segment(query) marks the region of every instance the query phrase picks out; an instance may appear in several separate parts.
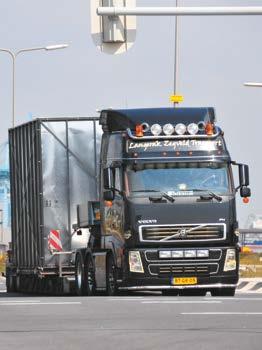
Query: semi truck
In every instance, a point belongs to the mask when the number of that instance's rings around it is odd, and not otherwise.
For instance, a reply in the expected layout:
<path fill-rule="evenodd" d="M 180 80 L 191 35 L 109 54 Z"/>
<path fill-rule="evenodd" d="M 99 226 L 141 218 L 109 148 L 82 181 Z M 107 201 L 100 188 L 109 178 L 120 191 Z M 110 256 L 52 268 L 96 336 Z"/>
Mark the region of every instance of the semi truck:
<path fill-rule="evenodd" d="M 165 294 L 189 294 L 204 295 L 208 291 L 214 296 L 233 296 L 238 282 L 239 263 L 238 224 L 236 213 L 236 195 L 238 191 L 246 204 L 250 195 L 248 166 L 232 160 L 226 145 L 223 132 L 216 122 L 214 107 L 184 108 L 171 108 L 112 109 L 102 110 L 98 118 L 40 118 L 9 130 L 11 189 L 12 239 L 9 249 L 6 274 L 8 291 L 37 292 L 55 294 L 73 292 L 79 295 L 92 295 L 100 291 L 112 296 L 121 291 L 158 290 Z M 234 184 L 233 167 L 237 168 L 239 180 Z"/>

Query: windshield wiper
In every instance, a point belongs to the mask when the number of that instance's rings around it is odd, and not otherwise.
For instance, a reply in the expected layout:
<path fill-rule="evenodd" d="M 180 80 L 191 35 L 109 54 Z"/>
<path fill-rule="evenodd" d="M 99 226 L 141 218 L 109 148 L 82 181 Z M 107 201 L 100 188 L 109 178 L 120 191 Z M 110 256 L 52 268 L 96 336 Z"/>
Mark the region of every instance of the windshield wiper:
<path fill-rule="evenodd" d="M 145 193 L 152 192 L 156 192 L 161 194 L 162 196 L 163 197 L 167 199 L 168 200 L 173 203 L 176 200 L 171 196 L 169 195 L 165 192 L 163 192 L 159 190 L 136 190 L 131 192 L 135 193 L 139 193 L 142 192 L 140 193 L 145 192 Z"/>
<path fill-rule="evenodd" d="M 222 200 L 222 197 L 213 192 L 209 190 L 201 189 L 187 189 L 186 191 L 204 192 L 208 193 L 209 197 L 214 198 L 219 202 L 223 201 Z"/>

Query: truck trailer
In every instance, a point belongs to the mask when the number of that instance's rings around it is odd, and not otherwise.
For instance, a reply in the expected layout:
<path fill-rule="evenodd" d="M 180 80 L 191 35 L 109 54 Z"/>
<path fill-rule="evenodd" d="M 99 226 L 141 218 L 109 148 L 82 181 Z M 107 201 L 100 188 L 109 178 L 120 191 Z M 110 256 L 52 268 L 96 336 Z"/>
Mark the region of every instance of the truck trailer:
<path fill-rule="evenodd" d="M 246 203 L 250 195 L 248 166 L 231 160 L 224 138 L 224 133 L 216 123 L 214 107 L 199 108 L 158 108 L 103 110 L 98 118 L 40 118 L 9 130 L 11 189 L 12 237 L 9 250 L 6 274 L 8 291 L 36 292 L 52 294 L 74 292 L 78 295 L 91 295 L 100 291 L 112 296 L 122 290 L 158 290 L 165 294 L 189 294 L 203 295 L 209 290 L 213 296 L 233 296 L 238 282 L 239 263 L 238 224 L 236 213 L 236 195 L 238 191 Z M 234 184 L 232 167 L 238 167 L 239 185 Z"/>

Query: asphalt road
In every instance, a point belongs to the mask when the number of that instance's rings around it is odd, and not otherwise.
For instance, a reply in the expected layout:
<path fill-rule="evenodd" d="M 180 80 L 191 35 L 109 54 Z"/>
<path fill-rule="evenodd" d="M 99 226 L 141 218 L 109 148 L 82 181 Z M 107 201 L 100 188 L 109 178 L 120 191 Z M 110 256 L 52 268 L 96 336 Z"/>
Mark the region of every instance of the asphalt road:
<path fill-rule="evenodd" d="M 0 350 L 7 350 L 42 350 L 57 349 L 61 350 L 96 349 L 110 350 L 141 349 L 198 349 L 218 350 L 225 349 L 262 349 L 262 294 L 239 294 L 233 298 L 189 297 L 164 297 L 159 294 L 144 294 L 116 297 L 42 297 L 16 294 L 10 295 L 1 291 L 0 296 Z"/>

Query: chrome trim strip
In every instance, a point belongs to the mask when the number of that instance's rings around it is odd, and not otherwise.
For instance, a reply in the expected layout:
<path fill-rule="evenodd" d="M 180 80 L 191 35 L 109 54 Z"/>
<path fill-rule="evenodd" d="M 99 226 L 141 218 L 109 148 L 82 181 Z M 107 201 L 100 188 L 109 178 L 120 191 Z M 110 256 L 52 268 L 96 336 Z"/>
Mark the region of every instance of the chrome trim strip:
<path fill-rule="evenodd" d="M 146 262 L 150 263 L 151 262 L 155 262 L 160 263 L 160 262 L 164 263 L 181 262 L 213 262 L 220 261 L 222 256 L 222 249 L 209 249 L 208 247 L 202 248 L 203 247 L 191 248 L 174 248 L 172 247 L 167 249 L 171 251 L 174 250 L 183 250 L 192 249 L 199 250 L 206 249 L 210 251 L 220 251 L 220 255 L 218 259 L 201 258 L 195 259 L 189 259 L 185 258 L 179 259 L 171 259 L 173 260 L 168 259 L 164 259 L 152 260 L 148 259 L 147 254 L 148 253 L 150 252 L 157 253 L 161 250 L 165 250 L 165 248 L 161 249 L 162 248 L 151 250 L 146 250 L 144 253 L 145 258 Z"/>
<path fill-rule="evenodd" d="M 132 132 L 130 128 L 127 128 L 127 133 L 130 138 L 134 140 L 149 140 L 176 139 L 197 139 L 212 140 L 219 136 L 220 135 L 220 131 L 219 130 L 215 125 L 216 133 L 211 136 L 205 135 L 165 135 L 159 136 L 161 135 L 156 136 L 152 135 L 153 136 L 148 136 L 138 137 L 132 134 Z"/>
<path fill-rule="evenodd" d="M 120 290 L 154 290 L 173 289 L 177 289 L 181 290 L 186 289 L 203 289 L 222 288 L 236 288 L 237 286 L 237 284 L 226 284 L 219 283 L 215 284 L 206 284 L 200 285 L 202 284 L 197 285 L 193 285 L 175 286 L 168 285 L 150 286 L 141 286 L 123 287 L 119 287 Z"/>
<path fill-rule="evenodd" d="M 219 269 L 219 264 L 217 263 L 205 263 L 195 264 L 185 263 L 183 264 L 149 264 L 148 266 L 148 270 L 150 274 L 150 275 L 154 276 L 158 276 L 158 274 L 156 273 L 152 273 L 151 270 L 151 266 L 168 266 L 166 267 L 175 266 L 182 266 L 180 267 L 187 266 L 191 266 L 196 267 L 194 266 L 209 265 L 217 265 L 217 270 L 214 272 L 209 273 L 210 275 L 217 274 L 217 273 Z M 175 274 L 174 272 L 173 274 Z"/>
<path fill-rule="evenodd" d="M 167 224 L 147 225 L 140 225 L 138 231 L 139 229 L 139 236 L 140 242 L 148 242 L 161 243 L 164 241 L 157 240 L 149 240 L 143 239 L 142 230 L 142 228 L 147 227 L 145 228 L 154 227 L 168 227 L 187 226 L 194 226 L 194 225 L 198 226 L 202 225 L 209 226 L 223 226 L 224 228 L 224 233 L 222 238 L 204 239 L 192 239 L 194 240 L 184 239 L 167 240 L 163 242 L 165 243 L 180 242 L 199 242 L 218 241 L 225 240 L 226 236 L 226 224 L 224 223 L 207 223 L 203 224 L 199 223 L 194 223 L 190 224 Z"/>

